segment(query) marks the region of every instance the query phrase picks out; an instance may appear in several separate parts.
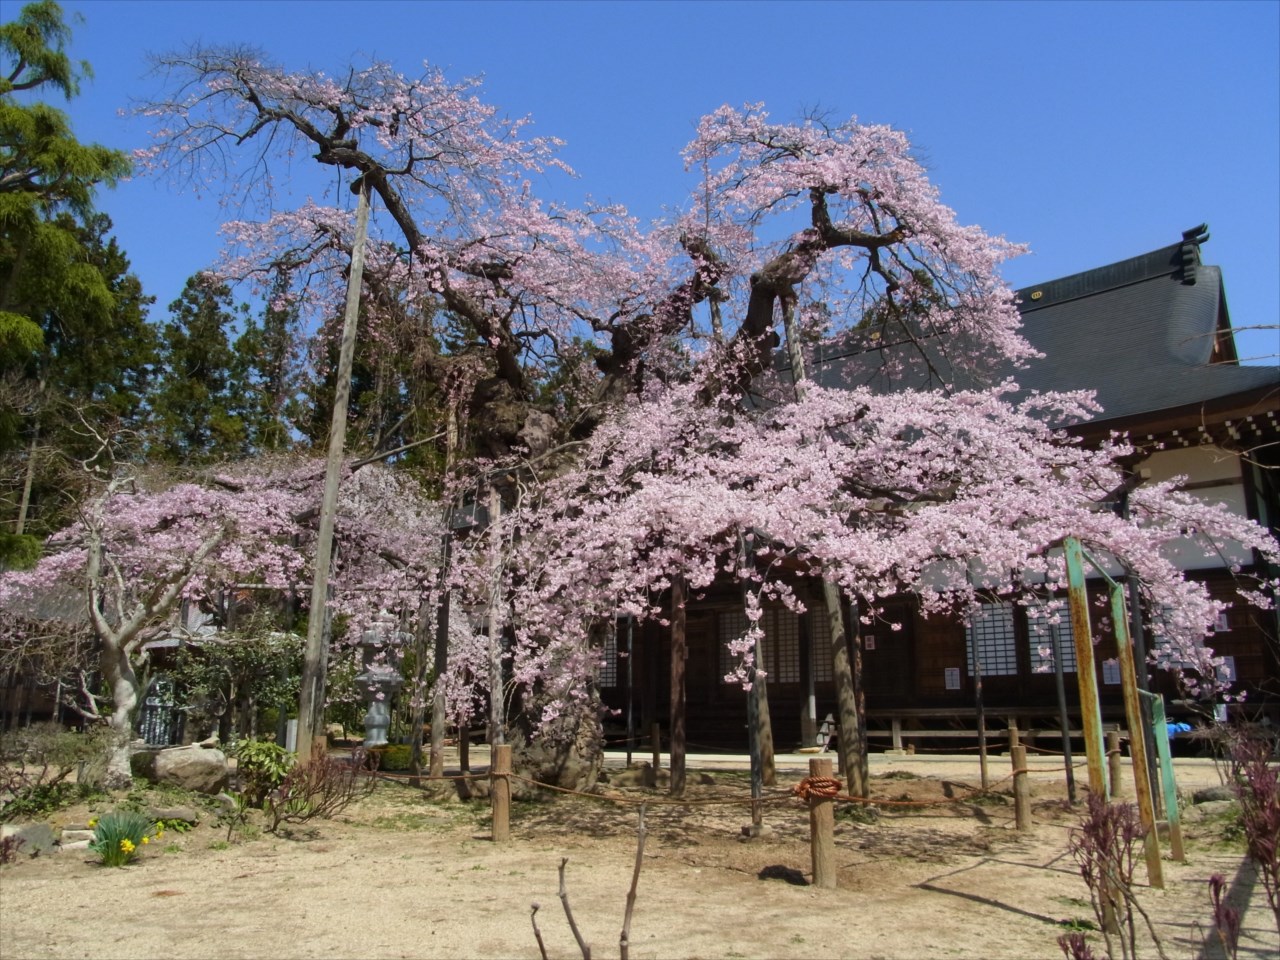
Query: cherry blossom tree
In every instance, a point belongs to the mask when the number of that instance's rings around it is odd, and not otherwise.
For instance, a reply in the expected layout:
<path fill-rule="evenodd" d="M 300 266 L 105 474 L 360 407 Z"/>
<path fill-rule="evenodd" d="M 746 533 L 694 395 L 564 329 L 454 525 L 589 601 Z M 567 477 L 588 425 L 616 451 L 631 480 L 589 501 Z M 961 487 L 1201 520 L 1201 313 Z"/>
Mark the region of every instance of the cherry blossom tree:
<path fill-rule="evenodd" d="M 221 470 L 196 482 L 168 483 L 141 476 L 113 476 L 81 510 L 79 522 L 51 537 L 44 558 L 31 570 L 0 575 L 0 608 L 5 614 L 1 642 L 12 650 L 35 638 L 49 640 L 49 620 L 39 615 L 41 598 L 70 590 L 80 595 L 79 614 L 71 616 L 64 629 L 83 632 L 94 645 L 105 690 L 96 690 L 82 671 L 76 708 L 89 719 L 106 722 L 118 736 L 108 775 L 115 784 L 129 780 L 128 745 L 141 692 L 139 674 L 147 644 L 178 629 L 173 616 L 182 601 L 210 606 L 227 590 L 247 587 L 284 593 L 297 590 L 309 564 L 308 538 L 314 535 L 319 464 L 285 464 Z M 339 560 L 334 573 L 333 608 L 355 638 L 384 611 L 417 610 L 417 598 L 438 573 L 439 520 L 433 507 L 408 480 L 381 466 L 359 470 L 346 483 L 338 517 Z"/>
<path fill-rule="evenodd" d="M 1125 477 L 1117 463 L 1131 451 L 1118 440 L 1093 450 L 1068 440 L 1050 424 L 1094 409 L 1080 396 L 1045 396 L 1012 403 L 1009 390 L 883 394 L 868 390 L 811 388 L 802 400 L 751 413 L 699 404 L 692 384 L 633 408 L 599 428 L 576 468 L 546 484 L 526 511 L 509 519 L 520 531 L 510 582 L 516 616 L 513 673 L 526 686 L 554 684 L 557 694 L 544 706 L 544 722 L 589 695 L 594 663 L 592 625 L 617 613 L 663 619 L 668 611 L 652 602 L 681 577 L 695 595 L 720 577 L 736 578 L 747 586 L 747 631 L 728 645 L 738 664 L 730 678 L 751 683 L 763 599 L 772 599 L 803 613 L 795 578 L 822 577 L 874 616 L 885 599 L 908 592 L 918 597 L 924 615 L 969 610 L 993 595 L 1030 602 L 1065 591 L 1066 573 L 1060 542 L 1073 535 L 1137 582 L 1153 619 L 1155 660 L 1185 671 L 1187 684 L 1202 695 L 1220 692 L 1220 661 L 1202 643 L 1222 607 L 1172 565 L 1170 547 L 1193 537 L 1208 554 L 1257 550 L 1272 564 L 1280 557 L 1276 541 L 1252 522 L 1178 491 L 1173 481 L 1134 491 L 1130 517 L 1120 517 L 1112 502 Z M 745 531 L 753 557 L 740 559 L 737 538 Z M 1245 588 L 1241 599 L 1267 604 L 1266 598 Z M 1274 590 L 1276 583 L 1252 581 L 1252 587 Z"/>
<path fill-rule="evenodd" d="M 445 399 L 453 488 L 484 504 L 498 487 L 505 508 L 489 530 L 461 545 L 447 582 L 513 636 L 507 662 L 512 684 L 536 696 L 544 724 L 573 707 L 590 712 L 591 626 L 620 612 L 658 617 L 650 598 L 686 581 L 695 592 L 723 573 L 746 582 L 748 618 L 756 624 L 763 594 L 800 606 L 780 569 L 814 574 L 871 608 L 892 592 L 914 591 L 927 611 L 964 607 L 984 592 L 1045 592 L 1063 580 L 1055 545 L 1071 534 L 1122 564 L 1140 580 L 1162 622 L 1156 628 L 1175 656 L 1191 655 L 1215 606 L 1160 556 L 1159 544 L 1193 529 L 1215 543 L 1234 541 L 1274 556 L 1274 544 L 1255 528 L 1164 488 L 1133 496 L 1129 521 L 1104 508 L 1121 483 L 1122 442 L 1087 450 L 1053 428 L 1097 414 L 1086 396 L 1018 397 L 1011 374 L 1034 353 L 1019 334 L 1019 312 L 998 268 L 1022 248 L 957 221 L 898 130 L 816 117 L 778 124 L 759 105 L 720 108 L 702 120 L 683 157 L 694 184 L 684 207 L 663 223 L 643 226 L 618 206 L 567 207 L 535 197 L 531 184 L 566 173 L 553 140 L 528 136 L 528 121 L 506 119 L 478 99 L 475 82 L 451 83 L 429 65 L 413 80 L 382 63 L 331 76 L 290 73 L 250 49 L 196 49 L 160 60 L 173 77 L 173 94 L 145 109 L 158 123 L 155 144 L 137 158 L 144 166 L 242 197 L 270 199 L 272 171 L 305 150 L 321 165 L 369 185 L 383 210 L 365 262 L 364 335 L 376 339 L 384 322 L 419 321 L 422 371 Z M 348 193 L 230 224 L 222 276 L 249 281 L 292 277 L 282 295 L 320 318 L 336 316 L 352 240 Z M 446 684 L 493 676 L 472 633 Z M 833 345 L 853 357 L 837 390 L 826 369 L 809 380 L 805 368 Z M 755 628 L 733 645 L 750 681 Z M 754 563 L 738 557 L 742 540 L 752 544 Z M 785 333 L 787 364 L 776 361 Z"/>

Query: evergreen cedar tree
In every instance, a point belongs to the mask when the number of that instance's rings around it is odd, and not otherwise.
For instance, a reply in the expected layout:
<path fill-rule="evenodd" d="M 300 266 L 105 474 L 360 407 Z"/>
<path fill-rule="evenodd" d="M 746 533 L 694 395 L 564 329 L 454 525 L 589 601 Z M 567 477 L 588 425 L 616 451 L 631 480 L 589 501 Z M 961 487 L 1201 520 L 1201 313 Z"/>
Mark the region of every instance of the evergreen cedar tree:
<path fill-rule="evenodd" d="M 110 221 L 92 209 L 97 187 L 112 186 L 131 169 L 127 154 L 76 139 L 66 114 L 51 102 L 74 98 L 89 69 L 66 56 L 70 31 L 56 2 L 40 2 L 24 6 L 15 20 L 0 25 L 0 457 L 6 460 L 4 492 L 13 506 L 0 537 L 0 563 L 30 562 L 39 551 L 39 540 L 67 521 L 65 493 L 49 475 L 47 450 L 56 450 L 78 460 L 92 455 L 93 442 L 77 432 L 77 411 L 89 411 L 99 421 L 126 421 L 135 414 L 149 359 L 150 331 L 145 322 L 146 301 L 127 261 L 109 235 Z M 38 522 L 31 504 L 42 499 L 57 504 L 50 523 Z M 24 486 L 22 479 L 27 462 L 41 466 Z"/>
<path fill-rule="evenodd" d="M 1275 542 L 1257 526 L 1163 484 L 1134 491 L 1127 520 L 1109 507 L 1130 447 L 1120 438 L 1086 450 L 1054 427 L 1096 413 L 1087 395 L 1039 395 L 1014 403 L 1012 382 L 991 382 L 990 370 L 1031 357 L 1013 297 L 997 270 L 1021 248 L 956 221 L 897 130 L 852 121 L 775 123 L 760 105 L 721 108 L 703 119 L 683 156 L 695 183 L 683 212 L 646 226 L 616 206 L 565 207 L 534 196 L 532 182 L 565 170 L 552 139 L 528 136 L 526 121 L 505 119 L 478 98 L 475 82 L 451 83 L 431 67 L 411 80 L 384 63 L 334 76 L 289 73 L 247 50 L 197 49 L 165 59 L 173 95 L 144 109 L 157 126 L 154 144 L 135 157 L 143 169 L 269 202 L 272 164 L 304 154 L 368 185 L 380 210 L 366 257 L 363 336 L 417 324 L 422 376 L 437 386 L 451 459 L 444 502 L 483 503 L 494 484 L 505 501 L 500 517 L 457 543 L 444 582 L 460 607 L 494 608 L 513 642 L 508 653 L 511 682 L 538 697 L 544 723 L 584 700 L 597 660 L 591 629 L 619 613 L 665 619 L 655 600 L 680 576 L 696 591 L 720 575 L 744 581 L 752 631 L 765 597 L 799 606 L 780 570 L 787 565 L 826 578 L 873 610 L 881 597 L 913 590 L 928 612 L 965 607 L 983 594 L 1027 595 L 1061 587 L 1065 579 L 1058 543 L 1069 534 L 1139 578 L 1153 621 L 1156 657 L 1171 665 L 1194 664 L 1188 682 L 1212 694 L 1218 672 L 1201 643 L 1219 607 L 1161 556 L 1162 544 L 1194 536 L 1211 552 L 1233 542 L 1280 561 Z M 33 573 L 6 577 L 3 597 L 86 575 L 85 538 L 120 530 L 122 582 L 146 591 L 180 580 L 193 596 L 230 577 L 296 584 L 306 561 L 291 540 L 319 488 L 244 472 L 235 488 L 206 484 L 118 498 L 60 537 Z M 348 193 L 314 203 L 227 225 L 231 245 L 218 276 L 271 287 L 275 302 L 321 318 L 340 314 L 353 218 Z M 774 368 L 785 329 L 798 355 L 840 337 L 905 386 L 893 393 L 800 386 Z M 431 616 L 432 605 L 404 604 L 406 588 L 432 583 L 440 537 L 400 542 L 406 566 L 361 574 L 361 589 L 334 596 L 355 631 L 378 606 Z M 463 684 L 487 685 L 487 640 L 464 629 L 453 632 L 448 677 L 456 720 L 471 709 Z M 400 507 L 351 519 L 355 539 L 399 538 L 403 510 L 428 527 L 440 511 L 407 498 Z M 732 644 L 748 676 L 752 632 Z M 1271 584 L 1253 584 L 1245 599 L 1265 605 Z"/>

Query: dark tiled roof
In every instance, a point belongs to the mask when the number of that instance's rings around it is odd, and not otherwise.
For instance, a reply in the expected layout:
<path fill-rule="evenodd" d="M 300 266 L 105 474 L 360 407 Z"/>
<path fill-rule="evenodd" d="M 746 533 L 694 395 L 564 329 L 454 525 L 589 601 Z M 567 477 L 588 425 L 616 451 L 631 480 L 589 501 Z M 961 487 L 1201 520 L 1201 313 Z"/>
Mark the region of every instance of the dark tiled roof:
<path fill-rule="evenodd" d="M 1216 267 L 1196 264 L 1191 272 L 1195 283 L 1186 283 L 1180 257 L 1181 245 L 1175 245 L 1136 258 L 1021 290 L 1024 336 L 1045 356 L 1015 376 L 1026 391 L 1093 389 L 1104 411 L 1100 419 L 1113 420 L 1216 399 L 1268 387 L 1280 388 L 1280 368 L 1273 366 L 1240 366 L 1233 363 L 1210 363 L 1217 331 L 1228 325 L 1221 271 Z"/>
<path fill-rule="evenodd" d="M 1272 406 L 1280 402 L 1280 366 L 1241 366 L 1233 362 L 1210 363 L 1217 333 L 1228 357 L 1234 357 L 1220 269 L 1200 264 L 1198 246 L 1184 242 L 1117 263 L 1019 290 L 1025 337 L 1044 356 L 1019 370 L 988 371 L 989 382 L 1013 376 L 1025 392 L 1093 390 L 1104 411 L 1093 423 L 1132 418 L 1258 391 L 1277 390 Z M 862 384 L 885 391 L 929 384 L 922 362 L 898 352 L 905 368 L 893 382 L 884 376 L 881 351 L 860 349 L 852 339 L 819 358 L 810 375 L 826 385 Z M 925 346 L 936 369 L 948 371 L 948 365 L 935 344 Z M 966 388 L 976 384 L 972 378 L 950 371 L 955 387 Z"/>

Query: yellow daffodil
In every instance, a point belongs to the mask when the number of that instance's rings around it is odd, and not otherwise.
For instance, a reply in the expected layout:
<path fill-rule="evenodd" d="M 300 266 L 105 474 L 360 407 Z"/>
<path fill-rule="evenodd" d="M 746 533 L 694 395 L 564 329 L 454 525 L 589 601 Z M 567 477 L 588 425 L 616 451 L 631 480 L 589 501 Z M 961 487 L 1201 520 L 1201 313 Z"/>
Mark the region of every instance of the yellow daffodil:
<path fill-rule="evenodd" d="M 120 840 L 120 847 L 121 851 L 127 854 L 132 853 L 136 848 L 135 844 L 128 838 L 125 838 Z"/>
<path fill-rule="evenodd" d="M 143 837 L 141 842 L 144 845 L 148 844 L 150 838 L 146 837 Z"/>
<path fill-rule="evenodd" d="M 88 821 L 88 826 L 91 828 L 95 828 L 98 822 L 97 818 L 93 818 Z"/>

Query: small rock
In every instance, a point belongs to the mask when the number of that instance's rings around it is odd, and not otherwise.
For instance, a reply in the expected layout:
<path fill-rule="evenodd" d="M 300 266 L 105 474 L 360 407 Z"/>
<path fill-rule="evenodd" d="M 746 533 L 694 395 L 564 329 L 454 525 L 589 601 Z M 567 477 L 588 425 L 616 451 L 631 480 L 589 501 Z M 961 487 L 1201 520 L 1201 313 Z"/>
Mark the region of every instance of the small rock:
<path fill-rule="evenodd" d="M 33 857 L 55 848 L 56 840 L 53 830 L 47 823 L 34 823 L 6 824 L 0 827 L 0 841 L 14 836 L 20 842 L 17 851 L 19 856 Z"/>
<path fill-rule="evenodd" d="M 60 852 L 76 851 L 81 850 L 88 850 L 91 840 L 77 840 L 69 843 L 65 842 L 58 847 Z"/>
<path fill-rule="evenodd" d="M 709 786 L 715 785 L 715 780 L 713 776 L 704 772 L 699 774 L 698 781 L 700 785 Z"/>
<path fill-rule="evenodd" d="M 1232 788 L 1224 785 L 1219 785 L 1196 790 L 1193 794 L 1193 803 L 1198 804 L 1220 801 L 1236 801 L 1236 794 Z"/>
<path fill-rule="evenodd" d="M 670 773 L 665 769 L 655 772 L 650 762 L 644 761 L 637 765 L 617 773 L 612 777 L 612 785 L 620 787 L 640 787 L 648 789 L 654 789 L 660 785 L 669 784 Z"/>
<path fill-rule="evenodd" d="M 233 813 L 237 808 L 237 802 L 235 798 L 226 792 L 220 792 L 213 798 L 218 805 L 221 813 Z"/>
<path fill-rule="evenodd" d="M 78 843 L 82 841 L 87 843 L 93 839 L 95 832 L 91 829 L 83 829 L 63 828 L 61 832 L 60 845 L 65 848 L 72 843 Z"/>
<path fill-rule="evenodd" d="M 1190 806 L 1182 813 L 1182 819 L 1192 822 L 1226 817 L 1232 814 L 1237 808 L 1236 802 L 1232 800 L 1221 800 L 1219 801 L 1208 801 Z"/>

